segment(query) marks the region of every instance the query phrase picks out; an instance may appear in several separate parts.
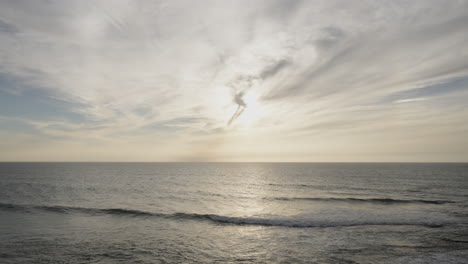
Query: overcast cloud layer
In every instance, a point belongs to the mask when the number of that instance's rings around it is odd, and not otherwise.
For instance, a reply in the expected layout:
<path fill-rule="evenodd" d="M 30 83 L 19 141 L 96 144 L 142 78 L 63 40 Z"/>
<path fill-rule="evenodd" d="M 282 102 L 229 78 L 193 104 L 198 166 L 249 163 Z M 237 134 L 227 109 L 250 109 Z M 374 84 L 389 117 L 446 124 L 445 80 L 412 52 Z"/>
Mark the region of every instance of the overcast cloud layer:
<path fill-rule="evenodd" d="M 0 1 L 0 160 L 75 161 L 468 161 L 468 1 L 294 1 L 290 0 L 248 1 L 26 1 Z"/>

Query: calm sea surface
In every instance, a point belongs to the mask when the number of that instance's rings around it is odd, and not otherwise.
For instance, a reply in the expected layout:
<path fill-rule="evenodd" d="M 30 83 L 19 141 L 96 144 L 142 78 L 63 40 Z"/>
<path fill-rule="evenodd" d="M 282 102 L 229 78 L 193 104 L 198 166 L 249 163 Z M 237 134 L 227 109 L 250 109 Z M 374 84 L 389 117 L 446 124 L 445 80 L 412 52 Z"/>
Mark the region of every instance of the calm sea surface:
<path fill-rule="evenodd" d="M 0 163 L 0 263 L 468 263 L 468 164 L 396 164 L 281 163 Z"/>

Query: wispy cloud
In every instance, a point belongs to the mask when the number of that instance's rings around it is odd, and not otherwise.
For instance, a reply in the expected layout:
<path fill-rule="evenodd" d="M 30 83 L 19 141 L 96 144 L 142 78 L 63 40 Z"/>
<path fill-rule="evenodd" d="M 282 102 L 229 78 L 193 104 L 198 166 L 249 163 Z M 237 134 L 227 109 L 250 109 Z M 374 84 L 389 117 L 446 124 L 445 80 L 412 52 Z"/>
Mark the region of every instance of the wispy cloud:
<path fill-rule="evenodd" d="M 290 153 L 291 160 L 333 160 L 334 153 L 338 160 L 397 160 L 399 156 L 412 160 L 468 160 L 468 148 L 463 139 L 468 131 L 468 36 L 468 1 L 369 1 L 351 2 L 342 0 L 326 1 L 181 1 L 56 1 L 9 1 L 0 3 L 0 66 L 1 118 L 21 118 L 21 125 L 0 123 L 0 140 L 9 141 L 0 159 L 36 159 L 40 154 L 30 154 L 33 140 L 38 152 L 53 148 L 45 159 L 158 160 L 242 160 L 281 160 L 281 153 Z M 70 153 L 71 145 L 85 154 Z M 119 148 L 130 154 L 115 155 Z"/>

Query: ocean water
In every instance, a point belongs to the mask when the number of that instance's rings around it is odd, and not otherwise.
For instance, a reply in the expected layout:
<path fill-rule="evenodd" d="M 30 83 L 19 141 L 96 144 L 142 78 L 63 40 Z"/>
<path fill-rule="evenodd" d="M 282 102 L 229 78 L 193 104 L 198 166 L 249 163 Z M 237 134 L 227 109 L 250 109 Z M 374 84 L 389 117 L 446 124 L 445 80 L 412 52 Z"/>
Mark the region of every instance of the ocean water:
<path fill-rule="evenodd" d="M 0 263 L 468 263 L 468 164 L 385 164 L 369 163 L 344 164 L 336 163 L 0 163 Z"/>

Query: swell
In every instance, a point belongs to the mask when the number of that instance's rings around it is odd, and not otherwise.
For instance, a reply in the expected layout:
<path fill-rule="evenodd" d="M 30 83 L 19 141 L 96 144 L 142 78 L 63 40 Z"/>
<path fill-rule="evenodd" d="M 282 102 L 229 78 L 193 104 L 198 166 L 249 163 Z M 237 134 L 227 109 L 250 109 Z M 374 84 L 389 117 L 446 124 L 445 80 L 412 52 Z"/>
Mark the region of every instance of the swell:
<path fill-rule="evenodd" d="M 33 205 L 20 205 L 14 204 L 0 203 L 0 210 L 19 211 L 32 213 L 37 210 L 44 211 L 59 213 L 71 213 L 75 212 L 89 214 L 103 214 L 116 215 L 139 216 L 156 216 L 160 215 L 163 216 L 164 214 L 153 213 L 144 211 L 128 209 L 116 208 L 90 208 L 82 207 L 60 206 L 55 206 Z"/>
<path fill-rule="evenodd" d="M 282 227 L 302 228 L 321 227 L 373 226 L 384 226 L 409 225 L 431 227 L 442 227 L 443 225 L 439 223 L 426 222 L 384 221 L 364 221 L 352 222 L 301 220 L 290 219 L 270 218 L 244 217 L 225 216 L 213 214 L 179 213 L 167 214 L 120 208 L 107 208 L 103 209 L 97 208 L 72 207 L 66 206 L 50 206 L 28 205 L 20 205 L 0 203 L 0 210 L 13 211 L 18 211 L 32 213 L 38 210 L 56 213 L 82 213 L 92 215 L 108 215 L 134 217 L 153 217 L 177 220 L 208 221 L 216 224 L 237 225 L 275 226 Z"/>
<path fill-rule="evenodd" d="M 370 203 L 385 204 L 389 205 L 394 204 L 431 204 L 438 205 L 451 203 L 455 203 L 455 201 L 443 200 L 436 200 L 414 199 L 404 199 L 382 198 L 366 198 L 344 197 L 261 197 L 260 199 L 264 200 L 291 201 L 306 201 L 329 202 L 337 202 L 360 203 Z M 219 197 L 227 199 L 259 199 L 259 197 L 253 196 L 246 196 L 226 195 L 217 193 L 207 192 L 197 192 L 198 194 L 202 194 L 204 198 L 209 197 Z"/>
<path fill-rule="evenodd" d="M 423 226 L 436 228 L 444 226 L 440 223 L 420 222 L 411 222 L 397 221 L 393 222 L 389 221 L 374 221 L 365 222 L 367 221 L 351 222 L 328 222 L 322 221 L 300 220 L 280 219 L 245 217 L 235 217 L 223 216 L 212 214 L 192 214 L 178 213 L 174 215 L 178 218 L 191 219 L 197 219 L 208 220 L 217 223 L 236 225 L 247 225 L 270 226 L 276 226 L 300 228 L 323 227 L 335 227 L 358 226 L 377 226 L 414 225 Z"/>
<path fill-rule="evenodd" d="M 333 202 L 340 202 L 363 203 L 370 203 L 393 204 L 409 204 L 413 203 L 422 204 L 439 204 L 454 203 L 453 201 L 437 200 L 422 200 L 417 199 L 409 200 L 400 199 L 382 198 L 347 198 L 325 197 L 273 197 L 272 200 L 293 201 L 310 201 Z"/>

